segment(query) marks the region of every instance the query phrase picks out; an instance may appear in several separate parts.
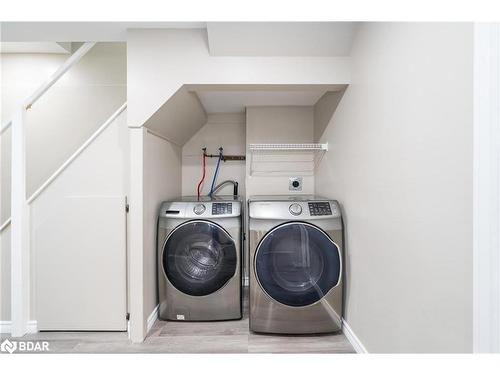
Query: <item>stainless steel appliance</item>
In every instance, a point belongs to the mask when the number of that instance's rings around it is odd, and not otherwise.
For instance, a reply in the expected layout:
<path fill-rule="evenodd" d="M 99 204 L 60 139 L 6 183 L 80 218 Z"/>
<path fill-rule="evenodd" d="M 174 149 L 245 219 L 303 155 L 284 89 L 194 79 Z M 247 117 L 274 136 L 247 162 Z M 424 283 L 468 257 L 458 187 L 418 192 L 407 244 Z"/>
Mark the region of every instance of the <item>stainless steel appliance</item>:
<path fill-rule="evenodd" d="M 292 196 L 263 196 L 249 198 L 250 271 L 250 329 L 255 332 L 291 334 L 308 334 L 339 331 L 342 325 L 343 261 L 343 229 L 340 209 L 338 202 L 314 196 L 296 195 Z"/>
<path fill-rule="evenodd" d="M 159 214 L 158 227 L 158 288 L 160 304 L 158 317 L 165 320 L 179 320 L 204 321 L 238 319 L 242 318 L 241 297 L 241 244 L 242 240 L 241 221 L 241 201 L 233 197 L 219 197 L 210 198 L 184 197 L 176 200 L 163 203 Z"/>

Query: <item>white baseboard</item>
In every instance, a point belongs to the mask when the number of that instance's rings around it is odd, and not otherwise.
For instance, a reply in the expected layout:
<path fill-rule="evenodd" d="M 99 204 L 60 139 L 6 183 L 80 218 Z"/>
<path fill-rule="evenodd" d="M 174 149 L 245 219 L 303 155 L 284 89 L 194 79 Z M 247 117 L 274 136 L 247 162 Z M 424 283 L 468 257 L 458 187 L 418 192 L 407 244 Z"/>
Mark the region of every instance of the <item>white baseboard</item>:
<path fill-rule="evenodd" d="M 6 333 L 10 334 L 11 332 L 11 321 L 0 321 L 0 333 Z M 38 332 L 37 325 L 37 321 L 35 320 L 29 320 L 27 326 L 27 332 L 28 334 L 32 333 L 36 333 Z"/>
<path fill-rule="evenodd" d="M 147 319 L 147 333 L 150 331 L 153 326 L 153 325 L 158 318 L 158 315 L 159 305 L 157 305 Z"/>
<path fill-rule="evenodd" d="M 30 320 L 32 321 L 28 321 L 28 333 L 36 333 L 38 332 L 37 325 L 37 321 L 35 320 Z"/>
<path fill-rule="evenodd" d="M 11 321 L 0 321 L 0 333 L 11 333 Z"/>
<path fill-rule="evenodd" d="M 356 352 L 361 354 L 364 353 L 368 353 L 368 351 L 367 350 L 359 339 L 345 320 L 342 320 L 343 325 L 342 330 L 344 334 L 355 350 Z"/>

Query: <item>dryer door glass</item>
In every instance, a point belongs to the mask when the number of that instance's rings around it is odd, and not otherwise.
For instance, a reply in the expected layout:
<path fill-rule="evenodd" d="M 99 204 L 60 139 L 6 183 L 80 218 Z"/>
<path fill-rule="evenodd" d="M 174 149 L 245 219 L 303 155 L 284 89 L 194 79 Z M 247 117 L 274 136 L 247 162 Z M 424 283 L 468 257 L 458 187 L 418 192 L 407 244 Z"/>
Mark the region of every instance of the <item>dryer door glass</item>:
<path fill-rule="evenodd" d="M 309 224 L 295 222 L 281 225 L 269 232 L 261 241 L 257 249 L 255 257 L 255 268 L 257 279 L 261 286 L 270 297 L 279 302 L 291 306 L 305 306 L 317 302 L 331 289 L 338 284 L 341 276 L 341 258 L 339 248 L 323 230 Z"/>
<path fill-rule="evenodd" d="M 238 260 L 235 243 L 228 233 L 221 227 L 216 224 L 205 221 L 190 221 L 176 228 L 166 240 L 163 251 L 163 268 L 168 279 L 176 289 L 186 294 L 194 296 L 204 296 L 212 293 L 223 287 L 235 274 Z"/>

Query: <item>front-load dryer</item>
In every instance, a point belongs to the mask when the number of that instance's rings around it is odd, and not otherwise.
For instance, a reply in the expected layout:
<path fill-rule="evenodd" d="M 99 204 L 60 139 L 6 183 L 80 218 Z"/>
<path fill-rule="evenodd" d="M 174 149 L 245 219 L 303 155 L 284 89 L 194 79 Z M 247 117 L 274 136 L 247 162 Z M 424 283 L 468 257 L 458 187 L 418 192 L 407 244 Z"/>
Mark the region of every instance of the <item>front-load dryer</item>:
<path fill-rule="evenodd" d="M 249 199 L 250 271 L 250 329 L 255 332 L 289 334 L 308 334 L 332 332 L 340 330 L 342 326 L 343 260 L 343 230 L 340 209 L 337 201 L 317 197 L 296 195 L 290 196 L 253 197 Z"/>
<path fill-rule="evenodd" d="M 159 318 L 165 320 L 208 321 L 238 319 L 242 318 L 241 295 L 241 244 L 242 240 L 241 221 L 241 200 L 231 197 L 208 198 L 186 197 L 162 203 L 158 223 L 158 272 Z"/>

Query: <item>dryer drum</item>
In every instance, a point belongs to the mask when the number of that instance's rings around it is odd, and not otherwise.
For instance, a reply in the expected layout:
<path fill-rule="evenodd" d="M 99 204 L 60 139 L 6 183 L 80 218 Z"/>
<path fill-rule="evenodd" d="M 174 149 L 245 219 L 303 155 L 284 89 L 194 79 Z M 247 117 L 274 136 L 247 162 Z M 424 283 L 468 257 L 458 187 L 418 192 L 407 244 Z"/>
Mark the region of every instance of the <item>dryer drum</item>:
<path fill-rule="evenodd" d="M 194 221 L 185 223 L 174 230 L 165 242 L 163 253 L 163 268 L 166 276 L 172 285 L 183 293 L 194 296 L 202 296 L 211 294 L 223 287 L 235 275 L 237 264 L 237 255 L 234 241 L 224 229 L 214 223 L 206 221 Z"/>
<path fill-rule="evenodd" d="M 255 257 L 255 268 L 257 279 L 260 285 L 269 296 L 280 303 L 290 306 L 306 306 L 317 302 L 339 283 L 341 275 L 341 261 L 339 248 L 321 229 L 309 224 L 297 222 L 293 223 L 287 223 L 277 227 L 264 236 L 259 245 Z"/>

